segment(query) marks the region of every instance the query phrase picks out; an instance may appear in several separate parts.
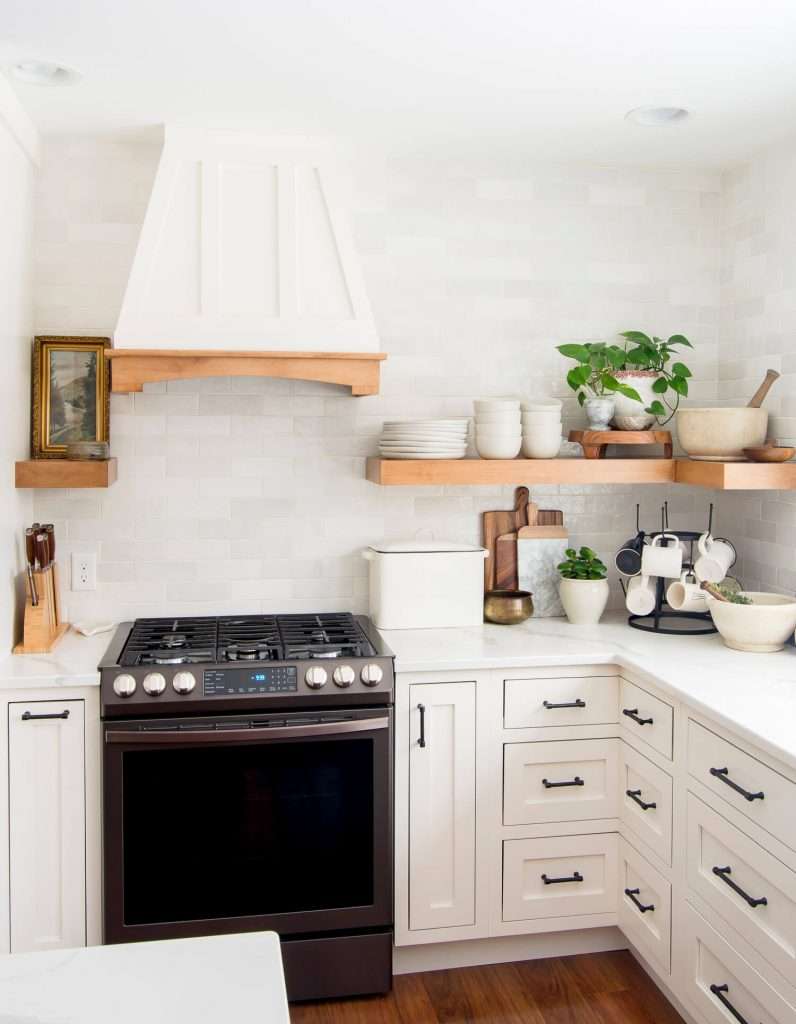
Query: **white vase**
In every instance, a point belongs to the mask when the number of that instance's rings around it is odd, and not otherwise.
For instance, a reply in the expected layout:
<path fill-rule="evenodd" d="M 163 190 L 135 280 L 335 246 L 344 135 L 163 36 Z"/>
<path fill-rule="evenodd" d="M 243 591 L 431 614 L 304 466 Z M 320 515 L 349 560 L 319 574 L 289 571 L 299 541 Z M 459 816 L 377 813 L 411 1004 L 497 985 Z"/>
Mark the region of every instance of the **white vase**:
<path fill-rule="evenodd" d="M 604 431 L 610 429 L 610 422 L 615 410 L 615 401 L 613 397 L 591 397 L 586 399 L 583 406 L 588 422 L 589 429 L 593 431 Z"/>
<path fill-rule="evenodd" d="M 592 625 L 598 623 L 606 607 L 609 596 L 609 585 L 607 579 L 597 580 L 584 580 L 561 578 L 559 586 L 559 593 L 562 605 L 570 623 L 577 625 Z"/>
<path fill-rule="evenodd" d="M 632 431 L 648 430 L 655 423 L 656 417 L 644 410 L 660 397 L 651 388 L 660 375 L 655 370 L 618 370 L 614 375 L 618 381 L 636 390 L 641 399 L 640 403 L 619 393 L 614 394 L 615 411 L 612 424 L 618 429 Z"/>

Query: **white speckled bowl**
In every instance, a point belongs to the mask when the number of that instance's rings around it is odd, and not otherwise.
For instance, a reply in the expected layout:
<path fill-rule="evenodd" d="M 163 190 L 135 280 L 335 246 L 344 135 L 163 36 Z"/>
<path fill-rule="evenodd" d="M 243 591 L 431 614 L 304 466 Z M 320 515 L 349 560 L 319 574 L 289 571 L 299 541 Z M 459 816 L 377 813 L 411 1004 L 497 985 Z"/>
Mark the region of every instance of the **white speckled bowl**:
<path fill-rule="evenodd" d="M 691 459 L 706 461 L 745 461 L 744 448 L 760 446 L 765 442 L 768 422 L 768 413 L 765 409 L 745 407 L 729 407 L 725 408 L 691 408 L 679 410 L 676 419 L 679 443 Z"/>
<path fill-rule="evenodd" d="M 736 650 L 750 652 L 773 652 L 781 650 L 796 628 L 796 599 L 786 595 L 764 592 L 742 592 L 753 601 L 752 606 L 722 602 L 708 595 L 707 603 L 714 622 L 726 646 Z"/>

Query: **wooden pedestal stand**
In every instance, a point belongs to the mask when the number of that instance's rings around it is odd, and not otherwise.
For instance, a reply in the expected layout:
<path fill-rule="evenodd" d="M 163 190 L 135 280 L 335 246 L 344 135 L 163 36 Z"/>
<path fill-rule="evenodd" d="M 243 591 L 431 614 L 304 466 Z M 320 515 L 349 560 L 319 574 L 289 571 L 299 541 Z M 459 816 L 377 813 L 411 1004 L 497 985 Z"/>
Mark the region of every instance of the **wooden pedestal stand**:
<path fill-rule="evenodd" d="M 574 430 L 569 432 L 569 441 L 580 443 L 584 450 L 584 456 L 588 459 L 605 458 L 607 445 L 644 445 L 659 444 L 663 446 L 663 458 L 672 459 L 673 450 L 671 433 L 667 430 L 627 431 L 612 430 L 606 431 Z"/>
<path fill-rule="evenodd" d="M 67 623 L 61 622 L 58 597 L 58 582 L 55 563 L 45 569 L 33 572 L 34 583 L 39 603 L 33 605 L 31 592 L 27 593 L 25 606 L 22 642 L 14 647 L 14 654 L 39 654 L 51 652 L 69 627 Z"/>

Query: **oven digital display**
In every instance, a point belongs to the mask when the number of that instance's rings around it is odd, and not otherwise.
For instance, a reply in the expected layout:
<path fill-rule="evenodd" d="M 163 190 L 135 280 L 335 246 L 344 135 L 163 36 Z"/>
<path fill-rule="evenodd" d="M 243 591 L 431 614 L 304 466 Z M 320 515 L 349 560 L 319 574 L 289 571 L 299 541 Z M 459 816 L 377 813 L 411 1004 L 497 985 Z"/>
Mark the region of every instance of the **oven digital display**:
<path fill-rule="evenodd" d="M 240 668 L 205 670 L 203 676 L 204 696 L 220 695 L 248 695 L 272 693 L 291 693 L 297 691 L 297 669 L 292 666 L 269 666 L 254 668 Z"/>

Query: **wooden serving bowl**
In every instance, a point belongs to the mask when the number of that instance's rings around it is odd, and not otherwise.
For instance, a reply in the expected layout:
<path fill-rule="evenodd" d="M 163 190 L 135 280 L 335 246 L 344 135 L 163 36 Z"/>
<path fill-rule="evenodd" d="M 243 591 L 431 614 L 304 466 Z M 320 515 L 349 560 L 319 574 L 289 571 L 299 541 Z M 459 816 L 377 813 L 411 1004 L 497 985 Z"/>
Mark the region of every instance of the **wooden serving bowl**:
<path fill-rule="evenodd" d="M 744 455 L 750 460 L 754 462 L 769 463 L 782 463 L 790 460 L 796 453 L 796 449 L 792 447 L 771 445 L 764 445 L 762 446 L 748 447 L 743 449 Z"/>

